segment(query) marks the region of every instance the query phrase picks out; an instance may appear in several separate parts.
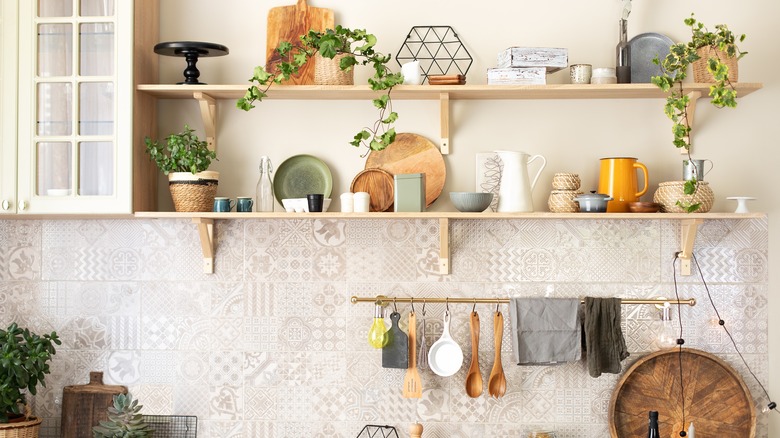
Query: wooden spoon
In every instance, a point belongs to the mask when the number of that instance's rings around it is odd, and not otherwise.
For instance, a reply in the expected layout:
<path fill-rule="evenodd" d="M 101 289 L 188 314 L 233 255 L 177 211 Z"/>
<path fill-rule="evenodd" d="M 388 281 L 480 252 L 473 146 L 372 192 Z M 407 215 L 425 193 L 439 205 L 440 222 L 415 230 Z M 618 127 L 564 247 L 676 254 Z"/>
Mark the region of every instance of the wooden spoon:
<path fill-rule="evenodd" d="M 410 312 L 409 316 L 408 327 L 409 332 L 408 336 L 409 360 L 408 367 L 404 378 L 403 389 L 403 398 L 421 398 L 422 394 L 421 382 L 416 362 L 416 316 L 414 312 Z"/>
<path fill-rule="evenodd" d="M 494 316 L 494 349 L 495 351 L 493 367 L 488 382 L 488 391 L 491 396 L 498 398 L 502 397 L 505 393 L 506 389 L 506 380 L 502 366 L 501 352 L 502 348 L 503 328 L 503 317 L 500 311 L 497 311 Z"/>
<path fill-rule="evenodd" d="M 480 330 L 479 325 L 479 318 L 476 311 L 472 311 L 470 319 L 471 342 L 472 352 L 471 364 L 467 376 L 465 385 L 467 395 L 473 398 L 479 397 L 483 391 L 483 381 L 479 365 L 478 347 L 479 341 L 479 334 Z"/>

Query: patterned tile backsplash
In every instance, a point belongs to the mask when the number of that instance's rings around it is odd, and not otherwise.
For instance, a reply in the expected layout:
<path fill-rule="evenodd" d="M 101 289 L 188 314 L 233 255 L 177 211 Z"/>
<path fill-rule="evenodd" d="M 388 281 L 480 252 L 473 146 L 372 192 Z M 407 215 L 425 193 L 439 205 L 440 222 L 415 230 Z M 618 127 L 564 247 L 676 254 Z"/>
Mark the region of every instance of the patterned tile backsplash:
<path fill-rule="evenodd" d="M 673 297 L 676 279 L 680 296 L 697 298 L 697 306 L 681 308 L 686 345 L 719 355 L 740 373 L 760 406 L 767 402 L 718 324 L 699 276 L 675 276 L 674 255 L 679 249 L 679 220 L 451 220 L 451 275 L 438 274 L 438 220 L 338 220 L 316 219 L 264 220 L 223 220 L 217 222 L 215 274 L 202 274 L 202 257 L 195 227 L 189 220 L 141 219 L 133 220 L 0 220 L 0 320 L 4 327 L 13 320 L 36 331 L 57 331 L 64 342 L 53 361 L 48 383 L 33 400 L 35 413 L 44 418 L 42 437 L 58 437 L 64 385 L 85 384 L 90 370 L 104 371 L 105 383 L 126 385 L 144 406 L 144 413 L 197 415 L 200 437 L 356 437 L 365 424 L 392 424 L 406 437 L 410 423 L 421 421 L 425 437 L 524 437 L 531 427 L 551 427 L 560 437 L 583 438 L 609 436 L 609 401 L 620 375 L 591 378 L 584 362 L 555 366 L 512 366 L 507 317 L 502 352 L 508 383 L 505 398 L 468 398 L 463 387 L 470 358 L 468 318 L 472 305 L 451 304 L 453 336 L 465 352 L 464 368 L 447 379 L 422 370 L 423 397 L 415 401 L 400 396 L 405 370 L 381 368 L 381 352 L 371 348 L 366 340 L 374 308 L 368 304 L 350 304 L 349 297 L 384 295 L 425 297 L 590 296 L 637 298 Z M 768 377 L 768 239 L 766 219 L 706 220 L 699 228 L 694 252 L 722 318 L 727 321 L 747 362 L 763 383 Z M 648 304 L 623 307 L 623 328 L 631 355 L 624 363 L 624 369 L 648 352 L 661 348 L 657 340 L 663 329 L 656 309 Z M 493 362 L 492 305 L 481 305 L 480 364 L 486 382 Z M 430 346 L 442 332 L 443 304 L 428 304 L 424 317 L 417 307 L 418 323 Z M 766 418 L 758 415 L 757 437 L 767 437 Z M 404 330 L 410 306 L 399 304 Z"/>

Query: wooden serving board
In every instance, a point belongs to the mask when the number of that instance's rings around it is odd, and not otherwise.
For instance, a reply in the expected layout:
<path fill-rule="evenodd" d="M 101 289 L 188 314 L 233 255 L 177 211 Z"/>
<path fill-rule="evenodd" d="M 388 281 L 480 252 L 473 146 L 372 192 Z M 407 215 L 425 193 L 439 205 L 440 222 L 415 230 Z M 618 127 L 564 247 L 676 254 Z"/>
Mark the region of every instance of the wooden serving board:
<path fill-rule="evenodd" d="M 420 135 L 408 133 L 398 133 L 393 143 L 383 150 L 379 151 L 371 151 L 366 160 L 365 169 L 379 168 L 388 172 L 393 175 L 420 173 L 425 173 L 426 206 L 430 206 L 440 195 L 443 189 L 446 177 L 446 166 L 442 155 L 438 148 L 428 139 Z"/>
<path fill-rule="evenodd" d="M 92 427 L 98 425 L 99 420 L 107 420 L 107 408 L 113 404 L 113 396 L 120 393 L 127 394 L 127 387 L 118 385 L 104 385 L 102 380 L 103 372 L 90 372 L 90 380 L 88 384 L 67 386 L 63 388 L 62 423 L 62 438 L 80 438 L 92 436 Z"/>
<path fill-rule="evenodd" d="M 270 72 L 277 63 L 281 62 L 279 55 L 275 50 L 281 42 L 286 41 L 295 44 L 299 41 L 299 37 L 309 32 L 309 30 L 321 31 L 334 28 L 334 13 L 331 9 L 311 7 L 308 6 L 306 0 L 298 0 L 297 5 L 271 8 L 268 14 L 267 23 L 266 62 L 266 70 Z M 301 69 L 298 75 L 292 77 L 286 84 L 309 85 L 314 83 L 314 60 L 309 60 Z"/>
<path fill-rule="evenodd" d="M 659 411 L 660 437 L 679 437 L 680 430 L 687 430 L 689 423 L 693 422 L 697 436 L 708 437 L 718 436 L 748 438 L 755 438 L 756 418 L 751 394 L 742 379 L 736 371 L 718 357 L 696 349 L 684 348 L 679 358 L 678 348 L 651 353 L 638 360 L 623 376 L 612 395 L 609 417 L 611 437 L 633 437 L 646 436 L 649 411 Z M 685 400 L 685 425 L 682 424 L 682 404 L 680 390 L 680 359 L 682 365 Z"/>

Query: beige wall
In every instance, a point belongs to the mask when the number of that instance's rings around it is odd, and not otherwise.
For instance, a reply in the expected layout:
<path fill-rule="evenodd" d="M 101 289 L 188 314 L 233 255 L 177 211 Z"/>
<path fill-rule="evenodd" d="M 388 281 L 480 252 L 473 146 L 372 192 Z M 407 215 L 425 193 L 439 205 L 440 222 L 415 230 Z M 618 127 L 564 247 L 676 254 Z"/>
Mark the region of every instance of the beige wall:
<path fill-rule="evenodd" d="M 544 206 L 551 177 L 555 171 L 575 171 L 583 177 L 583 187 L 595 189 L 599 157 L 619 155 L 636 156 L 650 167 L 651 193 L 659 182 L 678 178 L 681 158 L 670 142 L 670 122 L 663 116 L 661 100 L 601 101 L 547 101 L 453 102 L 452 107 L 452 155 L 446 157 L 449 175 L 444 191 L 472 189 L 474 176 L 474 152 L 495 149 L 515 149 L 545 155 L 549 163 L 535 191 L 535 204 Z M 687 36 L 682 20 L 692 11 L 705 23 L 727 22 L 733 30 L 749 34 L 742 48 L 750 53 L 740 64 L 740 80 L 763 83 L 765 88 L 740 101 L 738 109 L 717 111 L 704 104 L 697 109 L 694 155 L 714 160 L 715 168 L 707 177 L 717 196 L 714 211 L 730 211 L 734 206 L 725 196 L 744 195 L 759 198 L 750 207 L 769 214 L 769 229 L 778 229 L 776 191 L 772 179 L 777 158 L 775 128 L 778 90 L 776 37 L 772 34 L 780 4 L 767 0 L 750 0 L 738 3 L 722 1 L 637 0 L 629 20 L 629 36 L 654 30 L 680 41 Z M 516 2 L 496 1 L 318 1 L 311 5 L 335 9 L 338 24 L 367 29 L 378 36 L 380 50 L 396 53 L 411 25 L 452 24 L 475 59 L 467 83 L 484 84 L 484 70 L 493 65 L 497 51 L 512 45 L 568 47 L 570 62 L 611 67 L 621 2 L 614 0 Z M 346 191 L 352 178 L 363 166 L 359 153 L 346 144 L 356 130 L 374 120 L 370 102 L 265 102 L 248 114 L 237 111 L 232 101 L 221 101 L 220 108 L 218 169 L 223 171 L 221 195 L 253 194 L 260 155 L 269 155 L 275 164 L 296 153 L 311 153 L 325 158 L 335 175 L 334 193 Z M 211 83 L 243 83 L 250 75 L 253 66 L 264 62 L 265 18 L 268 8 L 293 2 L 247 1 L 165 0 L 161 5 L 161 40 L 208 40 L 229 46 L 230 56 L 200 61 L 201 79 Z M 395 104 L 401 117 L 396 128 L 401 132 L 415 132 L 435 139 L 438 135 L 438 103 L 402 101 Z M 178 130 L 185 121 L 202 129 L 195 102 L 161 101 L 160 133 Z M 780 274 L 776 257 L 770 259 L 770 356 L 770 370 L 780 366 L 780 305 L 773 296 Z M 179 59 L 161 59 L 161 83 L 178 81 L 184 63 Z M 769 244 L 772 255 L 779 250 L 778 234 L 772 233 Z M 567 82 L 566 71 L 550 75 L 549 82 Z M 436 210 L 451 209 L 445 198 L 433 205 Z M 780 393 L 778 380 L 769 383 L 772 394 Z M 779 417 L 774 415 L 774 434 L 780 433 Z M 362 82 L 368 72 L 358 70 L 357 81 Z"/>

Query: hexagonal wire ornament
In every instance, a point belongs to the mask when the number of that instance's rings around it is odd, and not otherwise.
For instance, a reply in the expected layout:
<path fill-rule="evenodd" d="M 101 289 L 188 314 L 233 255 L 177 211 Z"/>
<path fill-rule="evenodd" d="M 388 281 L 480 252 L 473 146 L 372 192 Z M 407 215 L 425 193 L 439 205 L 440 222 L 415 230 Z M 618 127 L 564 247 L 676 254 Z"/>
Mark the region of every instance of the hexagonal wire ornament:
<path fill-rule="evenodd" d="M 430 75 L 446 75 L 454 66 L 460 74 L 465 76 L 473 62 L 472 58 L 457 34 L 451 26 L 413 26 L 407 35 L 406 39 L 396 55 L 399 66 L 406 62 L 419 60 L 424 77 L 423 84 Z"/>

